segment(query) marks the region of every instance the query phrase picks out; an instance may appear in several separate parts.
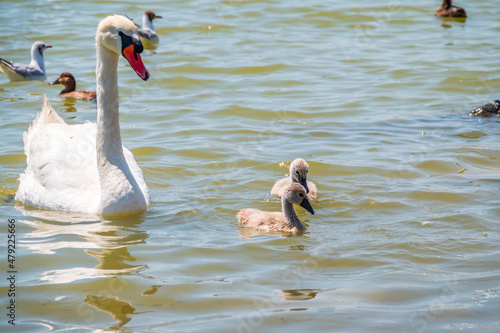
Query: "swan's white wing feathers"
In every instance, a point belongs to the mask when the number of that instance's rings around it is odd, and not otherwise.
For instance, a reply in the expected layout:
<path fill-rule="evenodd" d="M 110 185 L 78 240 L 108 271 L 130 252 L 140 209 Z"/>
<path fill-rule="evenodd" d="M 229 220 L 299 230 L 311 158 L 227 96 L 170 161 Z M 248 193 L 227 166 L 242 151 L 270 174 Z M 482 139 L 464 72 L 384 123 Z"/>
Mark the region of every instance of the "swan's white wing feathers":
<path fill-rule="evenodd" d="M 132 153 L 127 148 L 123 146 L 123 150 L 126 161 L 134 178 L 139 186 L 144 196 L 147 205 L 151 204 L 150 203 L 150 196 L 148 187 L 146 183 L 144 175 L 141 169 L 138 165 Z"/>
<path fill-rule="evenodd" d="M 100 197 L 100 191 L 95 148 L 96 128 L 95 124 L 88 122 L 80 125 L 70 125 L 58 123 L 51 123 L 33 126 L 25 139 L 26 144 L 27 166 L 25 173 L 21 177 L 21 182 L 16 196 L 17 200 L 39 207 L 46 208 L 89 212 L 89 207 L 97 207 Z"/>

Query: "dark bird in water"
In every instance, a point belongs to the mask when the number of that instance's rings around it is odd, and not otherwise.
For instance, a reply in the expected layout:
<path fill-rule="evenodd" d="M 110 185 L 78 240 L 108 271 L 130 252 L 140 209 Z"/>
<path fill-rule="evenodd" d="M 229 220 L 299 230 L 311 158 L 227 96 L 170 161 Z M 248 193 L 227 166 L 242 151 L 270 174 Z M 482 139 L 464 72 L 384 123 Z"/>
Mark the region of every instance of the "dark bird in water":
<path fill-rule="evenodd" d="M 486 116 L 499 115 L 500 113 L 500 100 L 494 100 L 488 103 L 487 103 L 480 107 L 478 107 L 473 110 L 469 113 L 469 116 Z"/>
<path fill-rule="evenodd" d="M 143 22 L 143 27 L 138 29 L 138 33 L 142 41 L 153 42 L 158 42 L 159 38 L 157 34 L 153 25 L 153 20 L 158 18 L 162 18 L 162 16 L 157 15 L 152 11 L 146 11 L 143 15 L 142 24 Z"/>
<path fill-rule="evenodd" d="M 455 6 L 452 5 L 452 0 L 443 0 L 443 4 L 436 10 L 435 15 L 435 16 L 442 17 L 466 18 L 467 16 L 465 11 L 463 8 Z"/>
<path fill-rule="evenodd" d="M 64 85 L 65 88 L 60 92 L 59 96 L 62 98 L 70 98 L 90 100 L 96 100 L 96 91 L 80 90 L 76 91 L 76 81 L 74 77 L 71 73 L 65 72 L 60 75 L 58 79 L 48 84 L 51 85 L 60 84 Z"/>

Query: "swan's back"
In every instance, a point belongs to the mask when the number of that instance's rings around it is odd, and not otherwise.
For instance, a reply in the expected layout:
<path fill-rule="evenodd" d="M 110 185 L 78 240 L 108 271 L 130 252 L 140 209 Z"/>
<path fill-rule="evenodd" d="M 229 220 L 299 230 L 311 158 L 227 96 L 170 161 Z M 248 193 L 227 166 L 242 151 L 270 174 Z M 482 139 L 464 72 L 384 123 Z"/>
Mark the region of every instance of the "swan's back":
<path fill-rule="evenodd" d="M 88 207 L 96 206 L 99 199 L 99 182 L 96 164 L 95 142 L 96 132 L 96 125 L 89 122 L 77 125 L 68 125 L 53 109 L 45 97 L 43 109 L 26 132 L 24 133 L 25 151 L 27 158 L 27 166 L 25 172 L 20 177 L 20 183 L 15 199 L 24 203 L 43 208 L 58 209 L 87 212 Z"/>
<path fill-rule="evenodd" d="M 30 143 L 34 140 L 30 139 L 33 135 L 33 133 L 37 131 L 39 127 L 48 124 L 56 124 L 67 125 L 65 121 L 55 112 L 46 96 L 44 94 L 44 103 L 41 112 L 37 114 L 37 116 L 33 122 L 29 127 L 28 130 L 23 133 L 24 149 L 27 156 L 29 159 Z"/>
<path fill-rule="evenodd" d="M 45 94 L 44 97 L 44 103 L 41 111 L 37 116 L 28 130 L 29 131 L 33 126 L 51 123 L 57 123 L 66 124 L 66 123 L 56 112 L 52 107 L 50 104 L 49 100 L 47 98 Z"/>
<path fill-rule="evenodd" d="M 88 122 L 81 124 L 69 125 L 58 115 L 45 97 L 43 110 L 24 134 L 25 148 L 25 153 L 27 157 L 27 166 L 25 172 L 20 175 L 20 183 L 16 196 L 16 200 L 36 207 L 88 213 L 92 214 L 99 213 L 99 205 L 101 197 L 101 189 L 97 167 L 96 142 L 97 127 L 95 123 Z M 122 146 L 123 151 L 126 161 L 140 188 L 149 203 L 149 194 L 144 177 L 131 152 Z"/>

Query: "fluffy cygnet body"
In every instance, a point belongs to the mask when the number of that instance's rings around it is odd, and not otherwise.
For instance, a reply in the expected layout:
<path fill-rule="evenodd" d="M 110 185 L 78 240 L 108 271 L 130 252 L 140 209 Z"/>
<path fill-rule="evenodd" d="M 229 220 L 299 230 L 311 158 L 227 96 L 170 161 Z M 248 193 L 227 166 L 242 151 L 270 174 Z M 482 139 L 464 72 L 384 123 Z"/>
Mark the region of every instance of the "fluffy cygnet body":
<path fill-rule="evenodd" d="M 245 209 L 241 209 L 237 215 L 240 224 L 250 227 L 268 231 L 280 231 L 297 232 L 306 230 L 305 226 L 298 217 L 293 206 L 295 204 L 303 207 L 313 215 L 314 211 L 307 198 L 307 194 L 305 188 L 301 185 L 297 183 L 292 183 L 285 187 L 281 192 L 282 212 L 268 212 L 249 208 Z"/>

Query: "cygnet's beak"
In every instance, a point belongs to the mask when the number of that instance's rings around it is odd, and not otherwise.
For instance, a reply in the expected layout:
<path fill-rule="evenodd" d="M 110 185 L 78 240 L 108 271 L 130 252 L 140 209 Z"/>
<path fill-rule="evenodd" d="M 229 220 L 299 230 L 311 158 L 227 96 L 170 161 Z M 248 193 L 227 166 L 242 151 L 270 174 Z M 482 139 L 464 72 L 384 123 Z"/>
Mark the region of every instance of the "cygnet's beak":
<path fill-rule="evenodd" d="M 306 196 L 301 203 L 300 206 L 301 206 L 311 213 L 313 215 L 314 215 L 314 211 L 307 198 Z"/>
<path fill-rule="evenodd" d="M 307 181 L 306 177 L 300 177 L 299 179 L 299 183 L 304 187 L 307 193 L 309 193 L 309 190 L 307 185 Z"/>

